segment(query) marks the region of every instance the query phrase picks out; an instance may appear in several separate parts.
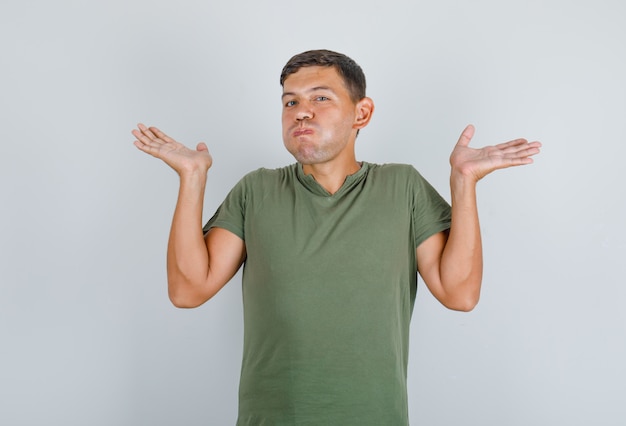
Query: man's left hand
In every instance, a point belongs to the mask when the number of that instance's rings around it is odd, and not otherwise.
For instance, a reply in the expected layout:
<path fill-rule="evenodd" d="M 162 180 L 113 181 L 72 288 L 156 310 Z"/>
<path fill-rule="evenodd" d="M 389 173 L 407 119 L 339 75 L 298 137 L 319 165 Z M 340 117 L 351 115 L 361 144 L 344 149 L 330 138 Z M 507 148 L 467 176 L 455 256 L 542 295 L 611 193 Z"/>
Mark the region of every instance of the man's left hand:
<path fill-rule="evenodd" d="M 540 152 L 541 143 L 537 141 L 533 142 L 529 142 L 525 139 L 516 139 L 509 142 L 503 143 L 493 146 L 488 146 L 477 149 L 468 147 L 470 142 L 474 134 L 475 130 L 474 125 L 468 125 L 462 133 L 450 157 L 450 162 L 452 169 L 452 174 L 456 174 L 466 178 L 468 177 L 476 181 L 476 182 L 488 174 L 496 170 L 516 166 L 530 164 L 534 161 L 530 158 Z"/>

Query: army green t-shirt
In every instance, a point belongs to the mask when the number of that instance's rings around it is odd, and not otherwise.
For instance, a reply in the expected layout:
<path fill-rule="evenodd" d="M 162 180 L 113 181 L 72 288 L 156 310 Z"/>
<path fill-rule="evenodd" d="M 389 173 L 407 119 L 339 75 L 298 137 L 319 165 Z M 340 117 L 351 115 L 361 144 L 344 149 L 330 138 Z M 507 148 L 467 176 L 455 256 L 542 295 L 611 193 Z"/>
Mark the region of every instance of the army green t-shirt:
<path fill-rule="evenodd" d="M 348 177 L 339 191 L 331 195 L 297 164 L 276 170 L 260 169 L 245 176 L 234 188 L 204 228 L 218 227 L 227 229 L 244 240 L 247 252 L 243 273 L 244 347 L 239 393 L 238 425 L 359 425 L 408 425 L 408 411 L 406 381 L 407 373 L 409 325 L 415 299 L 417 281 L 415 248 L 431 235 L 450 228 L 450 206 L 411 165 L 378 165 L 364 162 L 359 171 Z"/>

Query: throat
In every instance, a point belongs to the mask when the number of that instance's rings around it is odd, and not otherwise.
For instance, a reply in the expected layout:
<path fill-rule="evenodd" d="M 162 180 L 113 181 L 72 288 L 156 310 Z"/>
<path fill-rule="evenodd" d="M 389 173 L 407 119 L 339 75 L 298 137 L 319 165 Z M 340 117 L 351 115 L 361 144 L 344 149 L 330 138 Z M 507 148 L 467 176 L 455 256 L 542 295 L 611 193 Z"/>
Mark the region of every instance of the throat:
<path fill-rule="evenodd" d="M 303 171 L 305 175 L 311 175 L 319 185 L 332 195 L 339 191 L 348 177 L 358 172 L 362 166 L 362 162 L 354 162 L 354 163 L 344 168 L 328 168 L 318 164 L 316 165 L 303 165 Z"/>

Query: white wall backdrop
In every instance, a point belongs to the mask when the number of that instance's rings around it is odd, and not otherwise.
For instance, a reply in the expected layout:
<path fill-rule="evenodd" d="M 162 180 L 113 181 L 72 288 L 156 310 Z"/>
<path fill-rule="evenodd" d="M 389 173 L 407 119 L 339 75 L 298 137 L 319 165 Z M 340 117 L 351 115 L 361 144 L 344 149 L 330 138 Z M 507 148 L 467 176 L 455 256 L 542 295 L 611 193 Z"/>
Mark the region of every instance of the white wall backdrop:
<path fill-rule="evenodd" d="M 242 340 L 241 295 L 239 275 L 209 303 L 195 310 L 179 310 L 168 304 L 165 276 L 165 247 L 178 184 L 175 172 L 132 147 L 131 129 L 140 121 L 157 126 L 189 145 L 206 140 L 214 157 L 207 190 L 205 217 L 209 217 L 233 184 L 245 173 L 259 167 L 277 167 L 293 162 L 281 143 L 279 72 L 289 56 L 313 48 L 328 48 L 352 55 L 364 68 L 377 109 L 372 124 L 358 137 L 358 158 L 375 162 L 412 162 L 448 199 L 448 155 L 466 123 L 478 127 L 473 145 L 493 144 L 522 136 L 545 143 L 533 166 L 500 171 L 478 185 L 486 259 L 483 298 L 474 312 L 464 314 L 447 311 L 421 286 L 413 319 L 409 380 L 412 425 L 626 425 L 626 289 L 626 212 L 624 182 L 626 95 L 626 5 L 620 0 L 334 1 L 301 2 L 283 1 L 32 1 L 2 0 L 0 11 L 0 425 L 234 425 Z"/>

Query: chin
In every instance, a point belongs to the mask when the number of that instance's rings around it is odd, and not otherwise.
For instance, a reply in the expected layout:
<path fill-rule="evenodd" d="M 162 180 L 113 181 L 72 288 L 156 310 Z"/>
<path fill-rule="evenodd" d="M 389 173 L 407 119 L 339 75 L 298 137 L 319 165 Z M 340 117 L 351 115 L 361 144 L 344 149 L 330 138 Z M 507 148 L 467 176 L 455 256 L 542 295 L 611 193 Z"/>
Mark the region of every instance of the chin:
<path fill-rule="evenodd" d="M 319 163 L 321 161 L 317 161 L 306 156 L 298 155 L 294 155 L 292 154 L 295 160 L 299 163 L 303 165 L 311 165 Z"/>
<path fill-rule="evenodd" d="M 288 149 L 288 150 L 293 157 L 294 157 L 296 161 L 304 165 L 308 165 L 317 163 L 318 162 L 315 155 L 311 155 L 311 153 L 306 153 L 296 149 Z"/>

